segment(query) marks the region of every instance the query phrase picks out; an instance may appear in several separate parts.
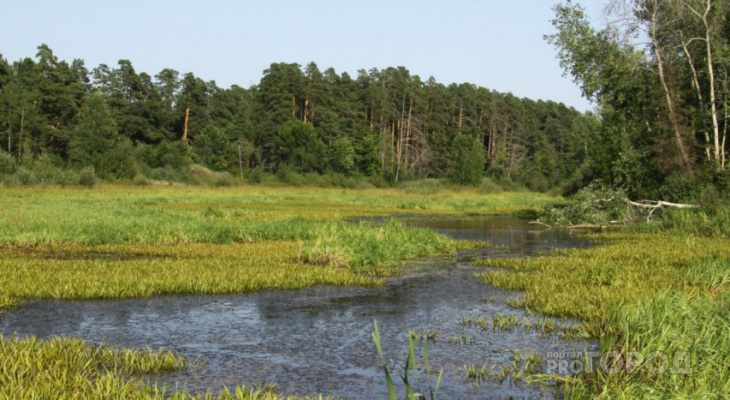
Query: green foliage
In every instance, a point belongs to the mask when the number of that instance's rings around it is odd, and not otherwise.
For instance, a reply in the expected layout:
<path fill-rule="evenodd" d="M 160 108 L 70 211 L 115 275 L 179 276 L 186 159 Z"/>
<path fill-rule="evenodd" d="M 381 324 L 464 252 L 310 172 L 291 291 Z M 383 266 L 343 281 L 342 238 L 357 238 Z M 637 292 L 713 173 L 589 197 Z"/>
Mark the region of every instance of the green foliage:
<path fill-rule="evenodd" d="M 297 121 L 288 121 L 277 128 L 276 146 L 278 161 L 282 164 L 286 164 L 300 172 L 311 171 L 322 171 L 325 165 L 326 159 L 326 147 L 318 138 L 314 127 L 310 124 Z"/>
<path fill-rule="evenodd" d="M 355 169 L 355 164 L 356 152 L 351 140 L 346 137 L 341 137 L 334 141 L 330 150 L 330 166 L 333 171 L 344 174 L 349 174 Z"/>
<path fill-rule="evenodd" d="M 379 149 L 379 144 L 380 140 L 378 135 L 371 134 L 364 137 L 357 148 L 357 165 L 362 172 L 369 176 L 379 176 L 381 172 L 381 163 Z"/>
<path fill-rule="evenodd" d="M 97 182 L 97 178 L 93 167 L 86 167 L 79 172 L 79 185 L 89 187 L 95 186 Z"/>
<path fill-rule="evenodd" d="M 182 141 L 177 140 L 175 141 L 165 141 L 153 146 L 146 145 L 142 146 L 137 149 L 138 155 L 138 159 L 145 165 L 151 168 L 162 168 L 169 167 L 173 169 L 177 169 L 186 168 L 193 163 L 192 151 L 190 146 Z"/>
<path fill-rule="evenodd" d="M 274 63 L 265 71 L 260 83 L 247 89 L 234 85 L 227 90 L 193 75 L 166 68 L 155 75 L 137 72 L 129 60 L 121 60 L 114 66 L 101 65 L 88 72 L 80 59 L 70 65 L 56 58 L 48 46 L 41 46 L 35 60 L 28 57 L 11 65 L 4 61 L 0 65 L 3 80 L 0 101 L 9 112 L 0 114 L 0 138 L 4 150 L 29 170 L 37 170 L 30 165 L 43 154 L 54 157 L 54 165 L 60 168 L 93 166 L 100 180 L 132 180 L 141 173 L 153 180 L 195 183 L 184 170 L 194 162 L 216 171 L 227 171 L 239 177 L 254 168 L 271 175 L 285 165 L 310 180 L 313 174 L 328 175 L 320 181 L 337 181 L 336 185 L 351 187 L 360 184 L 340 177 L 367 177 L 373 186 L 386 187 L 410 180 L 447 178 L 451 169 L 458 184 L 479 185 L 467 164 L 480 158 L 463 158 L 449 153 L 456 134 L 453 105 L 459 103 L 459 130 L 465 136 L 482 138 L 484 148 L 489 148 L 488 169 L 494 178 L 514 181 L 517 185 L 546 191 L 565 182 L 589 161 L 585 143 L 592 143 L 599 119 L 550 101 L 532 101 L 468 84 L 446 86 L 431 79 L 425 82 L 404 67 L 362 70 L 356 79 L 330 68 L 322 71 L 312 62 L 304 68 L 292 63 Z M 47 179 L 25 173 L 11 179 L 17 167 L 11 172 L 3 172 L 6 181 L 46 184 Z M 262 179 L 270 184 L 274 179 L 268 174 Z M 12 165 L 6 156 L 3 165 Z"/>
<path fill-rule="evenodd" d="M 200 161 L 206 166 L 217 171 L 225 170 L 232 164 L 230 159 L 233 153 L 233 150 L 224 132 L 213 125 L 208 125 L 196 137 L 194 149 L 195 154 Z"/>
<path fill-rule="evenodd" d="M 485 162 L 484 149 L 480 142 L 469 136 L 460 134 L 455 137 L 450 150 L 450 168 L 449 178 L 454 184 L 476 186 L 481 184 Z"/>
<path fill-rule="evenodd" d="M 562 226 L 585 224 L 592 224 L 605 226 L 627 221 L 628 217 L 627 213 L 626 194 L 620 190 L 614 189 L 598 183 L 592 183 L 568 198 L 565 204 L 546 208 L 539 218 L 542 222 Z"/>
<path fill-rule="evenodd" d="M 14 157 L 0 149 L 0 177 L 13 174 L 17 169 L 17 163 Z"/>
<path fill-rule="evenodd" d="M 130 178 L 135 175 L 132 158 L 132 147 L 128 140 L 119 137 L 117 125 L 111 111 L 107 105 L 104 97 L 99 94 L 94 94 L 87 97 L 87 101 L 81 119 L 75 128 L 74 133 L 69 145 L 69 159 L 72 164 L 82 167 L 93 167 L 97 173 L 103 176 Z"/>

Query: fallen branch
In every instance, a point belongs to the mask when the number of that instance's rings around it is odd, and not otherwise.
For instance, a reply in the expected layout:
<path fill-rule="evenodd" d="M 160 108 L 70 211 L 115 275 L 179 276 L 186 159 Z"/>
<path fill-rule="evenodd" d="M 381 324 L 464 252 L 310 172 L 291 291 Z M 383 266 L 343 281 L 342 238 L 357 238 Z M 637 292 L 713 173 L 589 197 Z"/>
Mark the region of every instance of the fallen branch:
<path fill-rule="evenodd" d="M 529 224 L 539 225 L 544 226 L 548 228 L 548 230 L 552 229 L 552 226 L 548 224 L 544 223 L 540 221 L 530 221 Z"/>
<path fill-rule="evenodd" d="M 603 230 L 607 228 L 607 227 L 603 225 L 593 224 L 581 224 L 573 225 L 574 224 L 566 226 L 566 229 L 575 230 L 591 230 L 598 229 Z"/>
<path fill-rule="evenodd" d="M 654 212 L 659 209 L 665 207 L 677 208 L 682 209 L 695 208 L 699 208 L 699 205 L 687 204 L 675 203 L 664 201 L 641 201 L 637 202 L 633 201 L 627 199 L 626 202 L 631 206 L 640 207 L 638 208 L 652 209 L 647 216 L 646 222 L 649 223 Z"/>

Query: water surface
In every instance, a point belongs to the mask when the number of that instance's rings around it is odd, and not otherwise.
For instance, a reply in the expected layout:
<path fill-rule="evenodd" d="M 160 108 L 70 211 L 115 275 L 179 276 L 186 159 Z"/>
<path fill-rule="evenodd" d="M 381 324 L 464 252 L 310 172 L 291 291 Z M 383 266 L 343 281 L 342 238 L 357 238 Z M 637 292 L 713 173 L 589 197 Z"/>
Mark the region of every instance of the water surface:
<path fill-rule="evenodd" d="M 126 347 L 172 349 L 197 362 L 193 368 L 158 378 L 159 382 L 174 387 L 184 387 L 192 391 L 219 390 L 225 386 L 277 382 L 281 392 L 295 394 L 328 394 L 351 399 L 387 399 L 382 366 L 371 337 L 373 319 L 378 321 L 387 358 L 398 368 L 405 359 L 408 331 L 438 331 L 438 338 L 429 345 L 431 368 L 444 370 L 444 380 L 438 397 L 445 399 L 518 398 L 554 398 L 554 389 L 507 380 L 501 383 L 491 380 L 475 385 L 458 372 L 464 364 L 511 364 L 510 351 L 542 354 L 597 347 L 596 343 L 579 341 L 567 342 L 555 336 L 546 336 L 521 327 L 503 333 L 460 324 L 461 315 L 471 318 L 483 316 L 489 321 L 499 313 L 534 318 L 506 305 L 506 299 L 520 294 L 507 292 L 483 284 L 472 276 L 478 269 L 463 263 L 464 259 L 485 256 L 525 256 L 558 247 L 585 246 L 589 243 L 566 232 L 556 230 L 541 232 L 524 221 L 507 217 L 475 218 L 409 218 L 403 218 L 406 224 L 430 228 L 461 239 L 493 241 L 497 246 L 463 253 L 459 257 L 415 263 L 418 267 L 390 281 L 383 288 L 337 287 L 320 286 L 296 291 L 265 291 L 249 294 L 217 296 L 168 296 L 118 301 L 29 301 L 20 308 L 0 317 L 0 332 L 4 334 L 33 335 L 45 338 L 61 335 Z M 467 336 L 475 343 L 456 345 L 447 339 L 455 335 Z M 415 373 L 422 391 L 428 390 L 428 375 Z"/>

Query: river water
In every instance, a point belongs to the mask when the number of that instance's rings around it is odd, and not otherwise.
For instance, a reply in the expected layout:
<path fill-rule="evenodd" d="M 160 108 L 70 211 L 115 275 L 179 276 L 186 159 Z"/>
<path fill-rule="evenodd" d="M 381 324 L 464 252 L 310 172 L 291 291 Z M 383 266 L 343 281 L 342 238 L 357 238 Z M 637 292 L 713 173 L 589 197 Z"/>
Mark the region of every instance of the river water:
<path fill-rule="evenodd" d="M 381 362 L 372 340 L 373 321 L 378 320 L 384 351 L 398 384 L 407 351 L 408 330 L 438 332 L 438 336 L 429 343 L 429 361 L 433 370 L 443 369 L 444 376 L 438 397 L 442 399 L 553 398 L 559 395 L 553 387 L 526 384 L 520 381 L 486 379 L 479 384 L 470 381 L 458 369 L 464 365 L 511 365 L 514 353 L 546 355 L 551 352 L 597 350 L 597 343 L 589 341 L 566 341 L 555 335 L 544 335 L 521 326 L 505 331 L 484 330 L 474 324 L 461 324 L 462 316 L 473 320 L 482 316 L 489 322 L 497 314 L 512 314 L 519 318 L 537 319 L 507 305 L 506 301 L 520 293 L 506 292 L 484 284 L 473 276 L 480 270 L 467 264 L 468 260 L 480 257 L 531 256 L 554 248 L 589 246 L 589 242 L 566 231 L 538 229 L 522 220 L 508 217 L 448 218 L 420 218 L 403 216 L 403 221 L 409 225 L 429 228 L 460 239 L 487 240 L 496 245 L 488 248 L 460 253 L 457 257 L 434 259 L 411 263 L 404 275 L 391 279 L 382 288 L 340 287 L 319 286 L 295 291 L 264 291 L 250 294 L 215 296 L 172 296 L 116 301 L 68 301 L 34 300 L 0 317 L 0 334 L 35 335 L 42 338 L 62 335 L 124 347 L 172 349 L 195 361 L 189 370 L 157 377 L 155 381 L 173 388 L 184 388 L 194 392 L 219 391 L 226 386 L 246 385 L 276 382 L 280 393 L 305 395 L 322 393 L 350 399 L 386 399 L 387 391 Z M 411 374 L 417 389 L 426 392 L 436 377 L 417 370 Z M 448 339 L 457 335 L 473 342 L 457 344 Z M 417 358 L 422 367 L 422 354 L 418 350 Z"/>

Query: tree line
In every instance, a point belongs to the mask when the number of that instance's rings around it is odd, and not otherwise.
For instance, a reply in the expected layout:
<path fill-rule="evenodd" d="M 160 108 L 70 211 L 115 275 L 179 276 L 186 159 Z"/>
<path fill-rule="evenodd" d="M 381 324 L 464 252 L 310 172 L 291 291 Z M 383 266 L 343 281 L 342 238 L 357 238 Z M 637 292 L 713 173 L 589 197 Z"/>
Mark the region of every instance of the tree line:
<path fill-rule="evenodd" d="M 79 58 L 69 63 L 58 59 L 47 45 L 40 45 L 35 58 L 28 57 L 11 63 L 0 56 L 0 146 L 2 150 L 0 172 L 41 163 L 72 169 L 93 167 L 98 175 L 112 179 L 130 179 L 139 174 L 160 175 L 164 171 L 178 171 L 196 162 L 216 171 L 227 171 L 236 176 L 257 173 L 333 173 L 349 176 L 371 177 L 390 183 L 422 178 L 450 178 L 457 183 L 478 184 L 483 176 L 518 183 L 537 190 L 578 187 L 591 178 L 595 136 L 601 127 L 599 117 L 550 101 L 523 99 L 467 83 L 445 85 L 432 78 L 423 80 L 403 67 L 359 71 L 355 77 L 328 68 L 323 71 L 313 62 L 303 67 L 293 63 L 275 63 L 265 70 L 259 83 L 249 88 L 234 85 L 227 89 L 193 75 L 166 68 L 153 76 L 137 72 L 129 60 L 121 60 L 113 67 L 103 64 L 89 70 Z"/>

